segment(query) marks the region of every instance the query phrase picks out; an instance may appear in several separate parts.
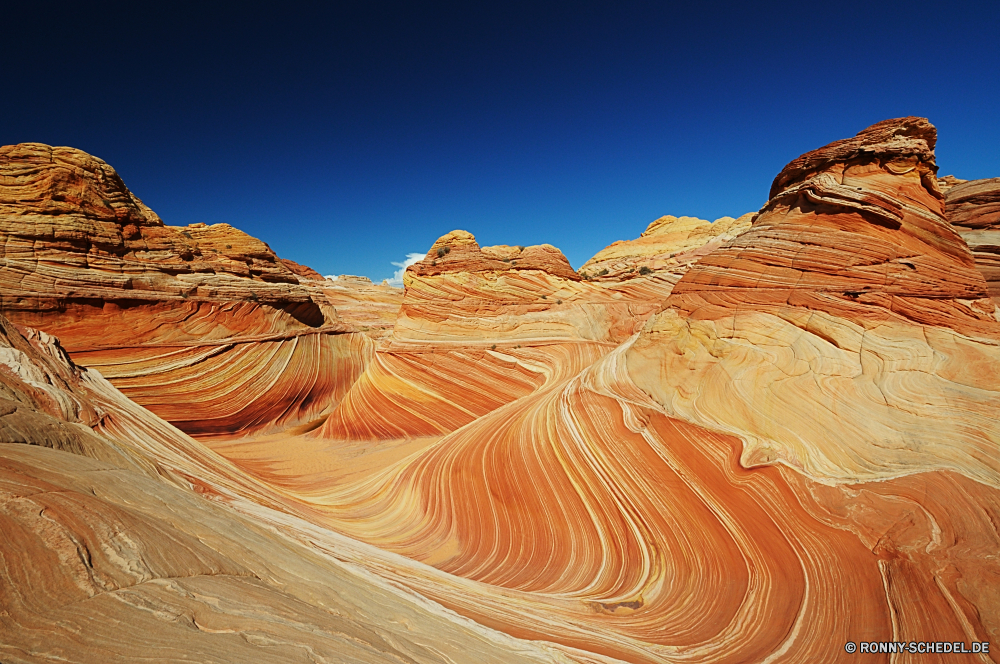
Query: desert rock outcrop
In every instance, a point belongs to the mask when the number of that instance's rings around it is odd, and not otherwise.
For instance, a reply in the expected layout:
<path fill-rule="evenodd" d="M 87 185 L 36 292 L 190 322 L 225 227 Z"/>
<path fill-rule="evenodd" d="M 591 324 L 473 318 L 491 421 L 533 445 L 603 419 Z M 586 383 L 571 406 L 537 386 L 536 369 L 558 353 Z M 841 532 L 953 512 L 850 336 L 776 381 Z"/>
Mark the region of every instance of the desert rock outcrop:
<path fill-rule="evenodd" d="M 51 448 L 0 445 L 1 520 L 14 536 L 0 545 L 0 591 L 0 657 L 36 661 L 80 641 L 84 661 L 132 656 L 110 627 L 135 620 L 145 647 L 196 649 L 228 661 L 268 654 L 367 661 L 781 662 L 843 662 L 845 642 L 1000 641 L 1000 423 L 1000 322 L 980 266 L 961 235 L 989 209 L 981 196 L 963 197 L 963 183 L 936 179 L 935 128 L 921 117 L 889 120 L 794 160 L 778 176 L 760 213 L 713 229 L 696 220 L 659 220 L 643 238 L 598 253 L 611 266 L 674 253 L 697 257 L 635 277 L 583 280 L 555 247 L 480 246 L 469 232 L 449 232 L 409 271 L 392 334 L 311 332 L 252 302 L 233 301 L 200 318 L 145 304 L 158 338 L 176 336 L 203 350 L 245 321 L 267 320 L 245 353 L 295 334 L 352 340 L 357 377 L 310 422 L 247 432 L 242 419 L 220 420 L 217 434 L 195 440 L 128 399 L 100 377 L 60 356 L 51 337 L 13 327 L 7 336 L 22 365 L 53 357 L 52 384 L 77 400 L 54 396 L 44 379 L 0 378 L 1 396 L 92 432 L 89 445 L 52 437 Z M 293 286 L 344 311 L 340 324 L 380 319 L 392 298 L 366 283 L 323 281 L 295 272 Z M 253 358 L 262 375 L 312 375 L 280 354 Z M 197 366 L 201 361 L 151 350 L 153 365 Z M 869 656 L 872 661 L 949 661 L 905 653 Z M 142 363 L 145 351 L 131 349 L 121 363 Z M 86 319 L 56 318 L 66 331 Z"/>
<path fill-rule="evenodd" d="M 631 279 L 654 272 L 663 273 L 676 282 L 691 265 L 699 259 L 749 228 L 754 213 L 748 213 L 737 218 L 723 217 L 712 222 L 694 217 L 676 217 L 669 215 L 653 220 L 638 239 L 616 242 L 599 252 L 580 268 L 580 273 L 590 278 L 609 280 Z"/>
<path fill-rule="evenodd" d="M 319 286 L 327 302 L 336 309 L 338 320 L 351 326 L 374 339 L 382 339 L 391 334 L 403 299 L 404 289 L 391 286 L 386 283 L 374 284 L 369 278 L 350 275 L 341 275 L 333 279 L 325 279 Z"/>
<path fill-rule="evenodd" d="M 1000 178 L 958 182 L 947 190 L 945 208 L 947 217 L 968 245 L 973 254 L 977 268 L 986 279 L 989 291 L 994 301 L 1000 304 Z"/>
<path fill-rule="evenodd" d="M 129 191 L 111 165 L 78 150 L 34 144 L 0 147 L 0 310 L 13 321 L 47 331 L 59 338 L 78 363 L 97 368 L 131 398 L 195 435 L 267 432 L 316 420 L 347 391 L 367 360 L 369 342 L 337 319 L 335 308 L 326 300 L 312 270 L 278 258 L 266 244 L 226 224 L 170 227 Z"/>
<path fill-rule="evenodd" d="M 638 330 L 647 318 L 658 310 L 665 291 L 653 289 L 651 297 L 637 296 L 583 281 L 560 251 L 549 245 L 480 247 L 471 233 L 456 230 L 435 241 L 424 260 L 412 265 L 404 275 L 405 292 L 391 338 L 381 345 L 366 369 L 317 434 L 337 439 L 394 439 L 409 436 L 433 436 L 450 432 L 508 403 L 530 393 L 555 378 L 574 375 Z"/>
<path fill-rule="evenodd" d="M 498 266 L 467 234 L 450 233 L 409 275 L 397 335 L 344 400 L 357 418 L 401 404 L 386 422 L 433 421 L 436 428 L 376 434 L 343 426 L 324 430 L 309 450 L 331 469 L 318 473 L 272 447 L 229 451 L 243 463 L 309 505 L 326 527 L 430 566 L 397 573 L 406 585 L 461 613 L 522 637 L 552 641 L 585 661 L 598 655 L 639 662 L 838 661 L 846 641 L 964 640 L 989 641 L 1000 637 L 996 594 L 1000 469 L 995 411 L 1000 404 L 1000 325 L 968 248 L 944 218 L 944 202 L 934 177 L 934 128 L 922 119 L 890 121 L 794 161 L 779 177 L 772 198 L 750 228 L 695 263 L 640 333 L 628 337 L 581 324 L 577 339 L 520 332 L 533 321 L 549 321 L 547 308 L 532 308 L 527 281 L 579 288 L 579 302 L 593 306 L 609 296 L 607 287 Z M 489 373 L 496 360 L 536 372 L 536 380 L 490 404 L 481 401 L 515 382 Z M 416 349 L 404 371 L 393 352 Z M 334 470 L 338 459 L 359 459 L 352 471 Z M 448 272 L 448 257 L 455 252 L 463 268 Z M 362 440 L 382 436 L 378 447 Z"/>
<path fill-rule="evenodd" d="M 1000 323 L 969 249 L 944 217 L 944 202 L 934 179 L 935 128 L 924 119 L 907 118 L 885 122 L 793 161 L 775 180 L 771 198 L 750 230 L 696 264 L 676 285 L 664 311 L 651 321 L 633 348 L 631 358 L 648 355 L 643 383 L 671 413 L 743 437 L 745 464 L 783 462 L 822 480 L 890 477 L 902 472 L 945 467 L 990 484 L 1000 468 L 994 456 L 981 454 L 1000 438 L 1000 429 L 989 412 L 1000 403 L 1000 355 L 997 350 Z"/>

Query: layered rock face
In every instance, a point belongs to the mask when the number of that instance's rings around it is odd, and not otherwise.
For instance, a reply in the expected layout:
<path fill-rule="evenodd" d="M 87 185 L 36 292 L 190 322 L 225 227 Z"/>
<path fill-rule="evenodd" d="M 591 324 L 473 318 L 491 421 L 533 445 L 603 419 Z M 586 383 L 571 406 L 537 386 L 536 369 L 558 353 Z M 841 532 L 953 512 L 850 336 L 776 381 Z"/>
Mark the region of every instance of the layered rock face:
<path fill-rule="evenodd" d="M 768 202 L 747 229 L 698 245 L 706 224 L 677 220 L 653 228 L 675 228 L 682 253 L 709 250 L 677 273 L 667 264 L 641 276 L 583 280 L 554 247 L 482 247 L 465 231 L 447 234 L 409 271 L 394 333 L 365 343 L 363 370 L 319 427 L 287 428 L 267 436 L 192 439 L 81 369 L 61 369 L 67 391 L 83 389 L 82 406 L 51 411 L 89 429 L 110 446 L 103 464 L 55 450 L 1 449 L 4 533 L 0 571 L 0 660 L 33 661 L 59 656 L 74 643 L 83 661 L 129 658 L 133 642 L 179 658 L 198 650 L 222 661 L 307 657 L 337 661 L 842 662 L 845 642 L 1000 641 L 1000 424 L 1000 322 L 975 258 L 948 219 L 934 160 L 935 130 L 925 119 L 889 120 L 792 161 L 777 177 Z M 628 262 L 670 244 L 662 239 L 604 253 L 607 261 Z M 876 661 L 947 661 L 946 656 L 885 653 L 867 656 Z M 198 334 L 186 319 L 162 326 L 161 334 Z M 53 345 L 26 332 L 22 352 Z M 128 640 L 108 626 L 139 624 Z M 54 446 L 90 454 L 88 447 L 60 441 Z M 331 289 L 305 274 L 301 287 Z"/>
<path fill-rule="evenodd" d="M 405 295 L 391 336 L 379 349 L 370 364 L 317 434 L 344 440 L 395 439 L 411 436 L 433 436 L 450 432 L 559 378 L 571 377 L 638 330 L 648 317 L 660 308 L 663 290 L 646 299 L 582 281 L 562 253 L 550 245 L 480 247 L 471 233 L 455 231 L 438 239 L 423 260 L 410 267 L 405 274 Z"/>
<path fill-rule="evenodd" d="M 519 248 L 480 249 L 467 233 L 445 235 L 410 273 L 395 339 L 382 349 L 331 419 L 308 442 L 309 463 L 273 447 L 234 447 L 223 452 L 312 511 L 315 522 L 406 558 L 378 563 L 385 574 L 460 613 L 519 637 L 555 642 L 573 659 L 654 662 L 839 661 L 847 641 L 961 640 L 990 642 L 1000 637 L 996 552 L 1000 496 L 1000 432 L 994 414 L 1000 404 L 1000 324 L 969 249 L 947 221 L 935 176 L 934 129 L 926 120 L 908 118 L 884 123 L 795 160 L 777 177 L 771 199 L 748 229 L 692 265 L 665 302 L 617 327 L 599 321 L 626 319 L 610 305 L 628 301 L 612 287 L 538 269 Z M 580 308 L 564 315 L 538 296 L 540 284 L 559 287 L 562 301 Z M 575 337 L 564 331 L 576 315 Z M 602 318 L 591 308 L 608 301 Z"/>
<path fill-rule="evenodd" d="M 935 130 L 926 120 L 908 118 L 878 124 L 853 137 L 795 159 L 775 180 L 771 198 L 750 230 L 698 263 L 675 287 L 665 311 L 652 322 L 633 349 L 670 360 L 664 367 L 652 362 L 645 383 L 670 412 L 741 436 L 745 441 L 744 462 L 751 465 L 779 459 L 820 479 L 885 478 L 905 469 L 948 467 L 985 482 L 997 471 L 994 460 L 981 454 L 1000 433 L 991 414 L 1000 384 L 995 343 L 1000 331 L 995 307 L 967 246 L 944 218 L 943 198 L 935 184 L 933 154 Z"/>
<path fill-rule="evenodd" d="M 351 326 L 370 337 L 377 340 L 385 338 L 391 334 L 403 299 L 404 289 L 393 287 L 385 283 L 375 285 L 369 278 L 350 275 L 341 275 L 334 279 L 323 280 L 319 285 L 327 302 L 336 309 L 340 321 Z"/>
<path fill-rule="evenodd" d="M 993 640 L 1000 629 L 996 561 L 984 552 L 996 545 L 997 531 L 991 515 L 1000 487 L 1000 427 L 994 414 L 1000 403 L 1000 327 L 984 281 L 966 245 L 944 218 L 944 205 L 934 177 L 934 128 L 924 119 L 906 118 L 885 122 L 793 161 L 775 180 L 770 199 L 750 230 L 698 263 L 677 284 L 664 311 L 652 319 L 628 351 L 626 361 L 631 379 L 671 417 L 740 438 L 739 466 L 771 472 L 810 496 L 802 503 L 816 521 L 851 531 L 872 555 L 858 559 L 851 584 L 823 586 L 834 572 L 810 571 L 800 552 L 801 579 L 824 599 L 803 600 L 804 617 L 785 623 L 838 631 L 845 642 L 853 631 L 827 610 L 838 603 L 875 622 L 891 621 L 899 640 L 908 641 L 927 631 Z"/>
<path fill-rule="evenodd" d="M 267 245 L 226 224 L 168 227 L 129 190 L 109 164 L 80 151 L 31 143 L 0 148 L 0 310 L 14 322 L 37 327 L 59 337 L 78 363 L 97 368 L 132 398 L 194 435 L 266 432 L 313 421 L 343 395 L 362 369 L 369 350 L 367 341 L 337 319 L 335 308 L 326 299 L 313 270 L 277 258 Z"/>
<path fill-rule="evenodd" d="M 1000 178 L 958 182 L 947 190 L 945 208 L 947 217 L 968 245 L 973 254 L 977 268 L 986 279 L 990 295 L 996 303 L 1000 303 Z"/>
<path fill-rule="evenodd" d="M 0 660 L 13 663 L 64 660 L 79 662 L 133 662 L 138 659 L 237 662 L 266 660 L 276 662 L 323 661 L 379 662 L 460 660 L 467 657 L 484 662 L 553 662 L 554 654 L 470 623 L 337 560 L 358 555 L 329 535 L 308 546 L 301 543 L 309 523 L 264 506 L 281 504 L 279 497 L 159 418 L 130 401 L 97 374 L 72 364 L 54 338 L 36 330 L 16 328 L 0 315 L 0 549 Z M 233 507 L 238 492 L 255 500 L 243 503 L 254 514 L 242 516 Z"/>
<path fill-rule="evenodd" d="M 664 216 L 651 222 L 641 236 L 635 240 L 615 242 L 595 255 L 580 268 L 581 275 L 608 281 L 634 278 L 654 272 L 660 272 L 670 276 L 675 283 L 692 264 L 726 242 L 750 228 L 753 212 L 736 218 L 724 217 L 711 222 L 693 217 Z"/>

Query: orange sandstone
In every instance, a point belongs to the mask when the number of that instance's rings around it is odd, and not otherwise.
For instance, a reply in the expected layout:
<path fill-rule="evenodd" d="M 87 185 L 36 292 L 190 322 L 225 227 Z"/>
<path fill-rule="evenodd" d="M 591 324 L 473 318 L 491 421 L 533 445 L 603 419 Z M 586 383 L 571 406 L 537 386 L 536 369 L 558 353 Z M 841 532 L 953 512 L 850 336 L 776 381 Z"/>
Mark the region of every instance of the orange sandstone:
<path fill-rule="evenodd" d="M 132 398 L 194 435 L 263 433 L 316 420 L 343 395 L 364 366 L 369 342 L 340 320 L 309 269 L 277 258 L 266 244 L 226 224 L 170 227 L 131 193 L 111 166 L 79 150 L 34 144 L 0 147 L 0 311 L 15 322 L 36 327 L 58 336 L 79 363 L 97 368 Z"/>
<path fill-rule="evenodd" d="M 234 302 L 202 317 L 176 316 L 173 303 L 135 306 L 157 332 L 205 349 L 247 321 L 258 321 L 251 350 L 288 340 L 286 329 L 356 340 L 357 376 L 317 419 L 293 427 L 253 428 L 241 416 L 222 420 L 209 449 L 138 406 L 83 369 L 52 369 L 82 404 L 68 409 L 37 377 L 17 388 L 20 402 L 86 428 L 99 438 L 82 442 L 51 436 L 52 446 L 135 466 L 98 491 L 94 462 L 54 451 L 0 452 L 10 497 L 0 515 L 13 537 L 0 552 L 29 552 L 17 568 L 2 568 L 1 608 L 27 628 L 4 632 L 0 643 L 41 649 L 22 634 L 42 634 L 59 648 L 79 633 L 85 660 L 132 654 L 105 636 L 119 621 L 142 620 L 144 645 L 174 648 L 183 626 L 203 651 L 230 662 L 258 654 L 244 645 L 323 655 L 344 642 L 358 661 L 502 661 L 653 662 L 840 661 L 846 641 L 1000 641 L 997 549 L 1000 518 L 1000 324 L 978 261 L 961 236 L 990 213 L 980 189 L 936 178 L 934 126 L 918 117 L 884 122 L 792 161 L 776 178 L 768 202 L 757 215 L 716 227 L 693 220 L 660 220 L 641 238 L 600 252 L 610 278 L 584 281 L 551 245 L 480 247 L 469 232 L 449 232 L 409 271 L 392 334 L 309 332 L 258 302 Z M 379 321 L 396 299 L 366 283 L 325 281 L 297 272 L 283 286 L 344 311 L 353 323 Z M 252 360 L 289 387 L 309 371 L 280 355 Z M 673 253 L 694 257 L 632 279 L 627 267 Z M 82 600 L 93 606 L 85 632 L 67 607 Z M 71 542 L 99 552 L 80 568 Z M 41 582 L 38 609 L 16 600 Z M 49 510 L 66 535 L 34 517 Z M 138 365 L 147 360 L 141 349 L 120 356 Z M 88 323 L 52 318 L 67 331 Z M 154 367 L 174 361 L 150 351 Z M 200 363 L 178 352 L 176 365 Z"/>

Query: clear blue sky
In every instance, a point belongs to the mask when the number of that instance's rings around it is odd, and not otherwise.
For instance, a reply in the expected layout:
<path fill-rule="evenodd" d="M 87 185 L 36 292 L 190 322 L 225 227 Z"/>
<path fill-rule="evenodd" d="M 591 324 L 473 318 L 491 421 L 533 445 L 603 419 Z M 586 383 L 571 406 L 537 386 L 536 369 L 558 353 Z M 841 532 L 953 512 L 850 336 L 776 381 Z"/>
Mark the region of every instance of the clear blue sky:
<path fill-rule="evenodd" d="M 268 242 L 280 255 L 309 265 L 325 274 L 351 273 L 384 279 L 409 252 L 425 252 L 437 237 L 456 228 L 470 230 L 482 244 L 555 244 L 576 267 L 611 241 L 636 237 L 652 219 L 662 215 L 733 216 L 761 207 L 774 174 L 797 155 L 889 117 L 922 114 L 938 125 L 940 173 L 972 178 L 1000 176 L 1000 2 L 677 3 L 390 3 L 371 0 L 357 3 L 275 3 L 267 10 L 197 3 L 141 8 L 143 4 L 19 2 L 3 9 L 4 74 L 0 83 L 0 143 L 35 141 L 81 148 L 112 163 L 132 190 L 172 225 L 227 222 Z"/>

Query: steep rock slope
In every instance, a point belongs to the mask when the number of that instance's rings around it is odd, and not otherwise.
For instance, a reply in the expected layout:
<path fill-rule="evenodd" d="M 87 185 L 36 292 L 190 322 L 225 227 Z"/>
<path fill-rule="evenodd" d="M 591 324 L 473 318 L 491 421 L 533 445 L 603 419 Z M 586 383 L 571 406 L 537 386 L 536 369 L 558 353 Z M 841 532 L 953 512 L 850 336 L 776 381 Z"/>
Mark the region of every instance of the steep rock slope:
<path fill-rule="evenodd" d="M 955 227 L 972 252 L 978 269 L 986 279 L 990 294 L 994 301 L 1000 304 L 1000 178 L 994 178 L 957 183 L 946 191 L 945 208 L 947 218 Z"/>
<path fill-rule="evenodd" d="M 338 400 L 363 368 L 369 342 L 341 323 L 308 269 L 277 258 L 267 245 L 225 224 L 168 227 L 127 188 L 112 167 L 76 149 L 24 144 L 0 148 L 0 310 L 14 322 L 30 325 L 58 336 L 79 363 L 97 368 L 131 397 L 192 434 L 253 433 L 309 422 Z M 232 377 L 244 377 L 237 389 Z"/>

